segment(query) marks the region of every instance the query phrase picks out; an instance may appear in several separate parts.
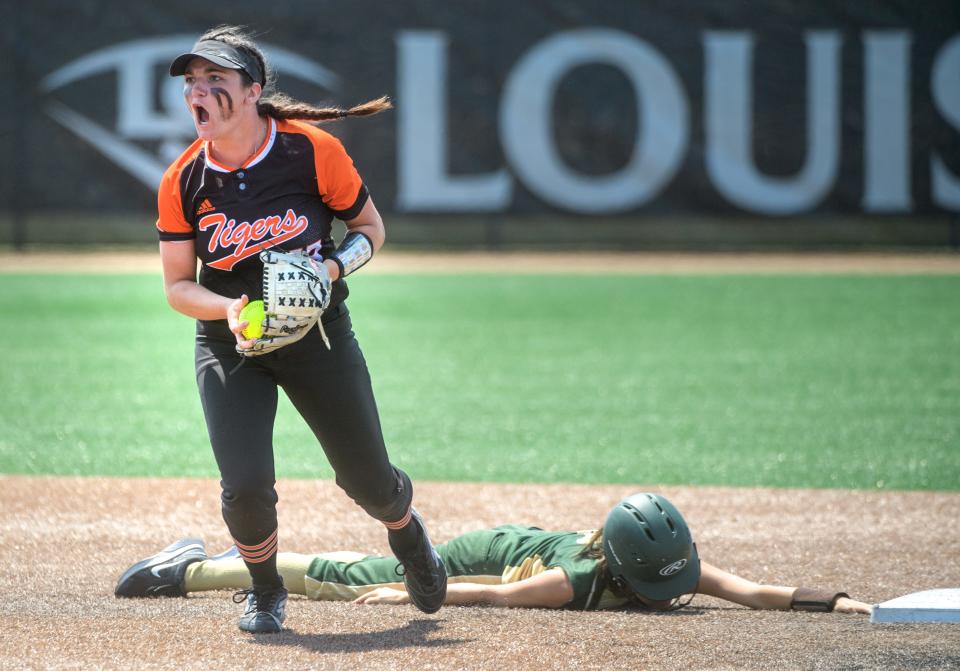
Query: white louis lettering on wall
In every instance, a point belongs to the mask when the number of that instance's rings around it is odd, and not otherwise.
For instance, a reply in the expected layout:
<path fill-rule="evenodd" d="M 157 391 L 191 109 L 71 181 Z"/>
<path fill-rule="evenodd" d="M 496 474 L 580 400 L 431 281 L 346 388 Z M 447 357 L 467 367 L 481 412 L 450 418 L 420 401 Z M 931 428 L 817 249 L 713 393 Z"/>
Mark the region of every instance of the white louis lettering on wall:
<path fill-rule="evenodd" d="M 398 111 L 398 186 L 397 201 L 399 209 L 415 211 L 502 211 L 508 207 L 512 193 L 512 179 L 504 169 L 489 174 L 453 176 L 448 174 L 447 99 L 447 40 L 443 32 L 405 31 L 398 36 L 398 80 L 400 105 Z"/>
<path fill-rule="evenodd" d="M 752 80 L 753 38 L 746 32 L 708 32 L 705 39 L 706 57 L 705 93 L 707 138 L 706 156 L 708 172 L 714 185 L 731 202 L 747 210 L 767 214 L 792 214 L 811 209 L 819 203 L 833 185 L 837 173 L 839 134 L 839 53 L 841 43 L 838 34 L 820 30 L 806 35 L 807 57 L 807 157 L 797 176 L 786 178 L 764 176 L 758 171 L 752 158 L 753 138 L 752 129 L 753 89 Z"/>
<path fill-rule="evenodd" d="M 672 63 L 649 42 L 619 30 L 592 28 L 556 32 L 529 46 L 505 73 L 495 121 L 469 129 L 482 140 L 499 144 L 507 164 L 490 171 L 451 175 L 448 119 L 459 113 L 457 98 L 448 99 L 448 64 L 457 52 L 443 31 L 401 30 L 397 33 L 397 209 L 410 212 L 508 212 L 520 185 L 546 204 L 569 212 L 607 214 L 632 211 L 652 202 L 674 181 L 691 152 L 691 101 Z M 843 68 L 840 31 L 822 30 L 805 34 L 806 72 L 795 84 L 805 89 L 806 146 L 801 170 L 787 177 L 761 174 L 753 158 L 755 105 L 765 115 L 778 114 L 776 101 L 757 100 L 753 69 L 756 34 L 748 31 L 708 31 L 702 35 L 704 128 L 703 167 L 719 197 L 745 211 L 769 215 L 801 214 L 817 208 L 836 186 L 843 148 L 841 141 L 841 92 Z M 182 100 L 182 81 L 164 76 L 162 67 L 193 44 L 193 35 L 172 35 L 120 43 L 91 52 L 57 69 L 40 82 L 48 115 L 154 191 L 167 164 L 194 138 L 193 124 Z M 910 213 L 917 202 L 910 159 L 917 150 L 930 159 L 930 199 L 937 207 L 960 213 L 960 176 L 936 147 L 927 147 L 926 128 L 915 128 L 911 117 L 913 80 L 926 82 L 928 73 L 915 73 L 910 51 L 916 40 L 908 30 L 867 30 L 862 33 L 862 109 L 851 110 L 864 118 L 861 210 L 872 213 Z M 575 67 L 599 63 L 618 69 L 632 86 L 637 108 L 637 130 L 626 166 L 605 175 L 583 175 L 565 162 L 554 140 L 554 103 L 559 84 Z M 960 132 L 960 34 L 942 45 L 929 73 L 930 96 L 939 119 Z M 117 72 L 116 119 L 113 126 L 57 99 L 56 91 L 89 77 Z M 267 45 L 268 56 L 281 74 L 318 86 L 317 100 L 340 88 L 338 76 L 316 62 L 279 47 Z M 775 47 L 765 46 L 764 58 L 776 56 Z"/>
<path fill-rule="evenodd" d="M 525 54 L 512 71 L 505 87 L 500 110 L 500 132 L 502 145 L 513 169 L 526 187 L 550 204 L 579 213 L 616 213 L 631 210 L 652 199 L 675 174 L 687 149 L 688 135 L 688 107 L 680 82 L 667 61 L 654 49 L 636 37 L 615 30 L 581 29 L 557 34 L 539 43 Z M 625 167 L 613 174 L 594 176 L 577 173 L 565 164 L 554 142 L 552 111 L 556 90 L 563 77 L 574 68 L 589 63 L 601 63 L 617 67 L 632 84 L 637 100 L 638 128 L 631 159 Z"/>
<path fill-rule="evenodd" d="M 864 193 L 862 205 L 867 212 L 908 212 L 912 205 L 910 189 L 910 78 L 910 35 L 903 31 L 866 31 L 863 38 L 865 70 L 864 95 L 865 138 L 864 147 Z"/>
<path fill-rule="evenodd" d="M 934 101 L 939 112 L 954 128 L 960 130 L 960 34 L 950 40 L 941 48 L 934 65 L 931 78 L 931 87 Z M 936 204 L 946 209 L 960 212 L 960 179 L 952 173 L 935 151 L 931 159 L 932 183 L 933 199 Z"/>

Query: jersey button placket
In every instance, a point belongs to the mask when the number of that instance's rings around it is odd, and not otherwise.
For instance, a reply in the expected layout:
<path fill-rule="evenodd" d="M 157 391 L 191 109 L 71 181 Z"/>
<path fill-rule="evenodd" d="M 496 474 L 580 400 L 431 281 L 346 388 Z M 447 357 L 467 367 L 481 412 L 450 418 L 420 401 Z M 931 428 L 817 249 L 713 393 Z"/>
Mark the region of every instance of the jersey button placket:
<path fill-rule="evenodd" d="M 244 197 L 248 195 L 248 185 L 246 181 L 244 181 L 245 175 L 245 171 L 241 170 L 234 173 L 234 177 L 236 181 L 238 191 L 240 196 Z"/>

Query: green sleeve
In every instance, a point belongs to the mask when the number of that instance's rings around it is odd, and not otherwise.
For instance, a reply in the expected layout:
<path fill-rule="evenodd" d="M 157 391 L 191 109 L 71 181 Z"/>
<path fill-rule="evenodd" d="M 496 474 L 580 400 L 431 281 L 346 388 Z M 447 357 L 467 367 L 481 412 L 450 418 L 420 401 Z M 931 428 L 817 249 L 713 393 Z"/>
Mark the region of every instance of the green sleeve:
<path fill-rule="evenodd" d="M 574 595 L 572 599 L 564 608 L 575 610 L 583 610 L 595 608 L 595 603 L 599 598 L 599 594 L 603 587 L 599 574 L 599 560 L 595 559 L 574 556 L 560 558 L 551 563 L 550 568 L 559 567 L 563 569 L 573 589 Z"/>

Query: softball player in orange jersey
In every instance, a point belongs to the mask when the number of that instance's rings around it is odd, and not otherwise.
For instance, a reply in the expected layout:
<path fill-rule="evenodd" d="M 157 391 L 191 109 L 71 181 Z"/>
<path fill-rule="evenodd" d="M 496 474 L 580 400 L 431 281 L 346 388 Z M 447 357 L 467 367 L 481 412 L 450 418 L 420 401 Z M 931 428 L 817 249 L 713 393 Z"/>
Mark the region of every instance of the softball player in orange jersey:
<path fill-rule="evenodd" d="M 388 458 L 366 364 L 354 334 L 346 304 L 346 276 L 362 267 L 384 243 L 384 225 L 369 192 L 340 141 L 315 126 L 316 122 L 374 114 L 390 107 L 384 98 L 349 109 L 319 108 L 270 92 L 273 76 L 259 48 L 245 32 L 231 26 L 206 31 L 191 51 L 174 59 L 169 74 L 184 77 L 184 100 L 192 114 L 198 138 L 166 171 L 158 192 L 158 230 L 166 296 L 172 308 L 197 320 L 195 361 L 198 387 L 211 443 L 221 475 L 223 517 L 253 581 L 239 628 L 256 632 L 281 630 L 287 593 L 276 565 L 278 533 L 272 435 L 280 387 L 312 429 L 345 492 L 387 528 L 390 545 L 402 567 L 405 585 L 417 607 L 434 613 L 444 601 L 447 576 L 419 515 L 412 509 L 412 482 Z M 321 263 L 333 282 L 331 303 L 321 320 L 330 348 L 317 328 L 297 342 L 259 356 L 244 357 L 236 352 L 254 344 L 241 335 L 240 309 L 250 300 L 260 299 L 263 265 L 257 253 L 270 248 L 282 251 L 305 250 Z M 347 233 L 338 246 L 331 236 L 334 217 L 346 223 Z"/>

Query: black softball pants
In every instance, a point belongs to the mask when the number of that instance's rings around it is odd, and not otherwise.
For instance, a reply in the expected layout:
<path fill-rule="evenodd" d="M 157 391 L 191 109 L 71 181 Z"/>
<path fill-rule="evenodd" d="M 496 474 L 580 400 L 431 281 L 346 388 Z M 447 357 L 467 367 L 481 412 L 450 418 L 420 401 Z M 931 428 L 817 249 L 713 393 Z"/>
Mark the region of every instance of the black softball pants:
<path fill-rule="evenodd" d="M 246 560 L 255 561 L 259 551 L 266 558 L 275 552 L 277 524 L 273 432 L 278 400 L 278 387 L 282 389 L 316 436 L 336 474 L 336 483 L 374 519 L 391 523 L 404 517 L 412 501 L 412 485 L 405 473 L 391 465 L 387 454 L 367 366 L 354 334 L 346 305 L 342 304 L 324 315 L 324 327 L 332 346 L 328 351 L 316 326 L 301 340 L 271 353 L 242 360 L 234 349 L 236 341 L 223 322 L 205 323 L 207 334 L 198 334 L 195 359 L 198 386 L 211 443 L 221 476 L 223 519 Z"/>

